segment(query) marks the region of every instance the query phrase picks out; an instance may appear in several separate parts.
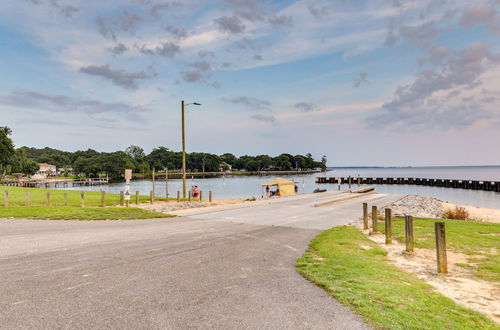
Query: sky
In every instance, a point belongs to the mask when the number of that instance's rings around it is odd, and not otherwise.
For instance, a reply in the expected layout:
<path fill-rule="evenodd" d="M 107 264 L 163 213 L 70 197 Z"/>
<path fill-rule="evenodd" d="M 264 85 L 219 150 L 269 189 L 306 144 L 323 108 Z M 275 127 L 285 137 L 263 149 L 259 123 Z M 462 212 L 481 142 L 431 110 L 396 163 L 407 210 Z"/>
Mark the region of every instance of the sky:
<path fill-rule="evenodd" d="M 356 0 L 33 0 L 0 0 L 0 126 L 10 126 L 16 146 L 51 147 L 69 151 L 91 148 L 100 151 L 124 150 L 128 145 L 139 145 L 148 152 L 161 145 L 177 151 L 181 145 L 181 101 L 202 103 L 186 107 L 187 152 L 233 153 L 237 155 L 313 154 L 317 159 L 326 154 L 329 166 L 393 166 L 500 165 L 500 0 Z"/>

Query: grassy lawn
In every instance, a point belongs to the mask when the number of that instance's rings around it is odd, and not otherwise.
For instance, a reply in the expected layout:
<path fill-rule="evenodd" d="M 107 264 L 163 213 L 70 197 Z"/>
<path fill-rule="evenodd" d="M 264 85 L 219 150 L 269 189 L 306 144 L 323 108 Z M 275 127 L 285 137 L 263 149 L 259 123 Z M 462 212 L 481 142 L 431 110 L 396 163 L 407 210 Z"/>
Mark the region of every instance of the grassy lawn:
<path fill-rule="evenodd" d="M 80 205 L 80 191 L 70 190 L 43 189 L 35 188 L 11 187 L 9 186 L 0 186 L 0 205 L 4 206 L 4 191 L 9 191 L 9 206 L 25 206 L 25 195 L 28 190 L 30 193 L 30 206 L 47 206 L 47 193 L 50 193 L 51 205 L 64 205 L 64 194 L 67 193 L 68 197 L 68 206 L 79 207 Z M 85 206 L 101 206 L 101 192 L 91 191 L 85 191 Z M 105 198 L 105 206 L 115 206 L 120 204 L 120 195 L 106 193 Z M 149 201 L 149 196 L 140 195 L 139 198 L 139 203 L 145 203 Z M 130 202 L 131 204 L 135 203 L 135 195 L 132 195 Z M 159 201 L 166 200 L 165 198 L 156 197 L 155 200 Z M 170 200 L 176 200 L 176 198 L 170 198 Z"/>
<path fill-rule="evenodd" d="M 173 216 L 137 208 L 89 208 L 46 206 L 28 207 L 10 207 L 0 207 L 0 218 L 42 219 L 53 220 L 118 220 L 141 219 L 164 218 L 174 217 Z"/>
<path fill-rule="evenodd" d="M 438 220 L 445 223 L 446 229 L 446 237 L 447 249 L 451 249 L 472 256 L 466 264 L 459 264 L 460 266 L 470 268 L 474 270 L 474 275 L 486 280 L 500 282 L 500 224 L 457 220 Z M 415 247 L 435 249 L 435 244 L 434 227 L 435 219 L 414 219 L 414 231 Z M 393 237 L 404 243 L 404 219 L 393 219 Z M 379 226 L 382 233 L 385 233 L 383 222 Z"/>
<path fill-rule="evenodd" d="M 313 282 L 325 288 L 329 294 L 361 316 L 371 325 L 377 328 L 394 329 L 499 329 L 494 322 L 485 316 L 471 310 L 459 306 L 449 299 L 433 291 L 432 287 L 412 274 L 404 272 L 387 263 L 386 252 L 353 227 L 344 226 L 334 228 L 322 233 L 311 242 L 310 248 L 297 262 L 297 271 Z"/>

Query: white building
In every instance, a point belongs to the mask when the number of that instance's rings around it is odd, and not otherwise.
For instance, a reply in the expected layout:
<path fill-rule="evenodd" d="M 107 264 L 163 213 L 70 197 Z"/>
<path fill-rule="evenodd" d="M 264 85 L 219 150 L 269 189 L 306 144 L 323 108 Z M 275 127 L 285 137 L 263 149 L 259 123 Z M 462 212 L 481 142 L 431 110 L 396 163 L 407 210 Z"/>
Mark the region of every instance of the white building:
<path fill-rule="evenodd" d="M 44 163 L 39 163 L 39 170 L 35 175 L 34 177 L 40 178 L 44 178 L 56 175 L 57 171 L 57 169 L 55 165 L 48 164 Z"/>

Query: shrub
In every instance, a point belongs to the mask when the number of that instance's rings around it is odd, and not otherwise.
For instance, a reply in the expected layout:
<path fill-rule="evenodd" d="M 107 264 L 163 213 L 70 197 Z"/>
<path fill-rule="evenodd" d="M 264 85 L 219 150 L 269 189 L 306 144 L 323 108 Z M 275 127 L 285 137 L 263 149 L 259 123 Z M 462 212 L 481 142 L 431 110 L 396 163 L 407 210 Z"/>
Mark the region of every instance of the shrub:
<path fill-rule="evenodd" d="M 464 220 L 468 220 L 470 219 L 470 215 L 468 211 L 463 207 L 459 206 L 457 206 L 453 209 L 448 209 L 443 212 L 443 216 L 445 219 Z"/>

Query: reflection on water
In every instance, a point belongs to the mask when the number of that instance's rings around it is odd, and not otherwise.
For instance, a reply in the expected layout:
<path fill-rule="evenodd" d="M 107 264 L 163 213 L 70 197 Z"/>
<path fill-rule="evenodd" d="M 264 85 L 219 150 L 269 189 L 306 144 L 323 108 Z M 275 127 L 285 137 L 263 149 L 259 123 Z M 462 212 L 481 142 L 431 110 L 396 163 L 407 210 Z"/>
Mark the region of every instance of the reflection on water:
<path fill-rule="evenodd" d="M 467 179 L 500 181 L 500 167 L 482 168 L 468 167 L 466 168 L 394 168 L 372 169 L 355 168 L 349 169 L 335 169 L 329 173 L 314 174 L 299 176 L 282 176 L 286 179 L 297 182 L 299 193 L 310 193 L 317 188 L 332 190 L 338 189 L 336 184 L 315 184 L 315 176 L 348 176 L 357 177 L 358 175 L 368 177 L 414 177 L 452 179 Z M 418 194 L 454 203 L 474 205 L 500 209 L 500 193 L 483 191 L 437 187 L 432 187 L 405 185 L 374 185 L 377 192 L 401 194 Z M 263 187 L 259 185 L 274 177 L 244 176 L 229 176 L 224 178 L 189 179 L 187 183 L 188 189 L 194 184 L 205 192 L 204 197 L 208 198 L 208 191 L 212 191 L 215 199 L 229 199 L 259 197 L 263 195 Z M 152 189 L 152 180 L 137 180 L 131 182 L 131 192 L 139 191 L 146 196 Z M 111 193 L 118 193 L 126 188 L 124 183 L 116 183 L 105 186 L 74 188 L 80 190 L 104 190 Z M 178 191 L 182 191 L 182 179 L 168 180 L 169 197 L 175 197 Z M 164 180 L 156 181 L 155 194 L 163 198 L 166 194 L 166 185 Z M 348 189 L 348 184 L 342 184 L 340 189 L 344 190 Z M 353 184 L 354 188 L 359 187 Z"/>

